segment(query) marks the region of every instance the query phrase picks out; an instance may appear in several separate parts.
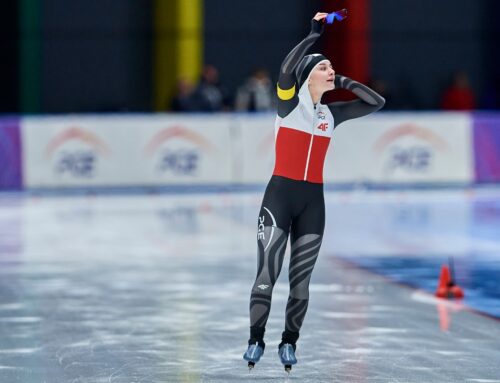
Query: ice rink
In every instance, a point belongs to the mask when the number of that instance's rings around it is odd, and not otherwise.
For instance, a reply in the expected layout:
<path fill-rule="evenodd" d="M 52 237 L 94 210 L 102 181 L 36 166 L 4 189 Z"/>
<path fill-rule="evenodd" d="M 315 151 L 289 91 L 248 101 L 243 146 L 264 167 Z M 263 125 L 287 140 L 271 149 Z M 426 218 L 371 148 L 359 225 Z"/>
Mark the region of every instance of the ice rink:
<path fill-rule="evenodd" d="M 264 356 L 251 373 L 242 357 L 248 337 L 248 310 L 250 290 L 256 271 L 256 221 L 263 192 L 69 195 L 0 194 L 0 382 L 46 383 L 73 382 L 125 383 L 172 382 L 322 382 L 489 383 L 500 382 L 500 189 L 474 190 L 404 191 L 328 191 L 327 196 L 327 225 L 324 242 L 311 282 L 311 300 L 297 349 L 298 363 L 288 378 L 279 361 L 277 349 L 284 323 L 288 272 L 285 266 L 273 294 L 273 304 L 266 334 L 267 347 Z M 440 267 L 450 256 L 454 259 L 457 281 L 465 289 L 466 299 L 461 302 L 450 302 L 433 298 Z"/>

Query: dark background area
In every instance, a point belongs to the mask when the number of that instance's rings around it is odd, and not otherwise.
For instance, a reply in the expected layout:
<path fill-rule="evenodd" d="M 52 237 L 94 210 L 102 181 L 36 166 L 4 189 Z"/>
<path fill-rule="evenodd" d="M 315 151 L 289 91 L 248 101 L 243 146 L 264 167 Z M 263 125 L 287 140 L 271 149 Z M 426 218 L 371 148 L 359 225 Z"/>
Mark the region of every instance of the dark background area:
<path fill-rule="evenodd" d="M 115 0 L 84 1 L 44 0 L 43 4 L 42 19 L 42 110 L 47 113 L 95 111 L 100 112 L 128 110 L 135 111 L 146 111 L 151 109 L 152 56 L 151 29 L 152 10 L 151 1 Z"/>
<path fill-rule="evenodd" d="M 281 63 L 290 50 L 304 37 L 310 32 L 310 20 L 321 7 L 322 1 L 290 1 L 286 2 L 273 0 L 269 1 L 258 0 L 254 1 L 237 2 L 230 0 L 205 0 L 205 62 L 216 66 L 220 71 L 223 80 L 231 90 L 244 81 L 253 69 L 261 66 L 269 70 L 271 77 L 276 80 Z"/>
<path fill-rule="evenodd" d="M 406 103 L 419 109 L 435 108 L 438 104 L 441 91 L 448 83 L 452 74 L 459 70 L 464 70 L 468 75 L 479 103 L 488 81 L 492 81 L 493 71 L 498 71 L 498 66 L 486 65 L 494 59 L 498 46 L 494 41 L 493 20 L 489 20 L 489 14 L 496 11 L 498 16 L 498 1 L 492 0 L 463 0 L 459 1 L 443 0 L 436 1 L 428 0 L 413 1 L 383 0 L 372 2 L 372 52 L 372 77 L 385 79 L 397 97 L 406 97 Z M 498 43 L 498 29 L 495 39 Z"/>
<path fill-rule="evenodd" d="M 0 113 L 11 112 L 17 111 L 19 107 L 18 101 L 19 97 L 18 87 L 19 67 L 19 56 L 18 43 L 19 39 L 18 24 L 18 8 L 17 1 L 13 0 L 4 0 L 0 6 L 0 41 L 3 52 L 0 62 Z"/>
<path fill-rule="evenodd" d="M 152 71 L 154 41 L 152 0 L 111 0 L 75 1 L 49 0 L 41 2 L 39 29 L 23 37 L 20 33 L 18 1 L 6 0 L 0 4 L 0 27 L 3 52 L 0 67 L 0 113 L 20 113 L 20 43 L 22 38 L 38 39 L 40 46 L 40 113 L 53 113 L 120 111 L 152 111 L 154 80 Z M 369 44 L 370 48 L 370 78 L 384 81 L 397 109 L 434 109 L 439 107 L 440 94 L 455 71 L 466 70 L 480 107 L 491 108 L 495 106 L 488 102 L 488 95 L 499 90 L 500 65 L 498 16 L 500 11 L 500 2 L 496 0 L 422 0 L 415 2 L 395 0 L 371 0 L 370 8 Z M 232 93 L 243 82 L 251 70 L 257 67 L 266 67 L 275 81 L 280 63 L 289 50 L 308 33 L 310 20 L 316 10 L 331 11 L 349 5 L 349 1 L 337 1 L 324 9 L 331 2 L 317 0 L 311 1 L 258 0 L 243 2 L 231 0 L 204 0 L 204 60 L 219 69 L 222 81 Z M 349 67 L 335 68 L 349 76 Z M 314 49 L 322 51 L 319 43 Z M 336 33 L 334 28 L 325 33 Z M 337 58 L 331 57 L 334 66 Z"/>

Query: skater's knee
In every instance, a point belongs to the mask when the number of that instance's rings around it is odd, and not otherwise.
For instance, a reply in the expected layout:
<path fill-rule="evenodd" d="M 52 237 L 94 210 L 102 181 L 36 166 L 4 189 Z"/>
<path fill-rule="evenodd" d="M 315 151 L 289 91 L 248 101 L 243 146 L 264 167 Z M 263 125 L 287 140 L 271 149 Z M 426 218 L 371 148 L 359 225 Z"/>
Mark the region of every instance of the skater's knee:
<path fill-rule="evenodd" d="M 302 285 L 294 286 L 296 287 L 290 289 L 290 294 L 288 295 L 292 298 L 302 300 L 308 300 L 309 298 L 309 286 L 308 284 L 306 285 Z"/>
<path fill-rule="evenodd" d="M 272 294 L 272 291 L 274 287 L 275 281 L 272 280 L 269 276 L 269 272 L 266 271 L 268 270 L 263 270 L 257 277 L 253 285 L 252 289 L 252 293 L 254 293 L 268 295 Z"/>
<path fill-rule="evenodd" d="M 270 281 L 256 281 L 253 286 L 252 289 L 252 294 L 254 294 L 271 295 L 273 290 L 274 286 Z"/>

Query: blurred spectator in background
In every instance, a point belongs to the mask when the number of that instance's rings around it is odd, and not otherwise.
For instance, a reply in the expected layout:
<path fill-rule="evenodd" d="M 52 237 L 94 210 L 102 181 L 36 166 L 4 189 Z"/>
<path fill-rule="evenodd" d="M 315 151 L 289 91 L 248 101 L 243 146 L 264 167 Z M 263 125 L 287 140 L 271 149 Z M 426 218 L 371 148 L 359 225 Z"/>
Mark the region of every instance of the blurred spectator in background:
<path fill-rule="evenodd" d="M 475 97 L 470 85 L 469 79 L 467 75 L 464 71 L 459 71 L 454 74 L 450 85 L 444 92 L 441 101 L 441 108 L 445 110 L 471 110 L 475 108 Z"/>
<path fill-rule="evenodd" d="M 194 107 L 192 102 L 193 86 L 188 80 L 182 78 L 177 80 L 176 87 L 176 92 L 174 97 L 171 102 L 170 110 L 177 112 L 184 112 L 193 111 Z"/>
<path fill-rule="evenodd" d="M 239 87 L 236 95 L 235 108 L 237 111 L 260 112 L 274 110 L 274 93 L 272 83 L 272 82 L 266 69 L 258 68 L 247 79 L 244 84 Z"/>
<path fill-rule="evenodd" d="M 230 102 L 227 91 L 221 85 L 219 81 L 219 73 L 217 68 L 212 65 L 205 65 L 202 71 L 201 78 L 190 98 L 191 99 L 192 111 L 207 112 L 215 112 L 229 109 Z"/>

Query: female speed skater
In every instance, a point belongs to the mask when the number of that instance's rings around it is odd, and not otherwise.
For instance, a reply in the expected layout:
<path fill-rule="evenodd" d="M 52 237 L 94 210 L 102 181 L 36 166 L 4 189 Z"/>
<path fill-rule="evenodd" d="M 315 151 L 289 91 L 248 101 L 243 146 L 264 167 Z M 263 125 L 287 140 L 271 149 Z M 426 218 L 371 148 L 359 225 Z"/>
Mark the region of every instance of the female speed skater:
<path fill-rule="evenodd" d="M 322 33 L 324 21 L 328 14 L 319 12 L 311 20 L 311 32 L 287 56 L 281 65 L 277 89 L 278 103 L 275 127 L 275 168 L 266 189 L 259 215 L 257 236 L 258 248 L 258 268 L 256 280 L 251 291 L 250 304 L 250 337 L 247 350 L 243 357 L 251 368 L 259 361 L 265 350 L 264 333 L 270 310 L 273 288 L 280 273 L 289 234 L 291 241 L 291 252 L 289 268 L 289 282 L 290 288 L 285 317 L 285 326 L 278 352 L 281 362 L 288 373 L 297 361 L 295 356 L 296 344 L 308 305 L 310 279 L 321 245 L 325 222 L 325 211 L 323 191 L 323 165 L 333 130 L 344 121 L 370 114 L 382 108 L 385 102 L 384 98 L 366 86 L 346 77 L 336 74 L 329 60 L 321 54 L 304 55 Z M 342 88 L 350 91 L 359 98 L 348 102 L 321 103 L 322 94 L 336 88 Z"/>

